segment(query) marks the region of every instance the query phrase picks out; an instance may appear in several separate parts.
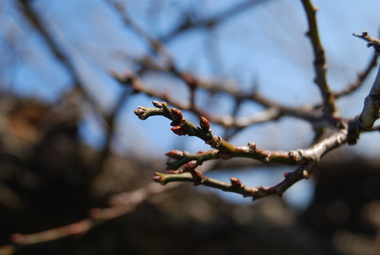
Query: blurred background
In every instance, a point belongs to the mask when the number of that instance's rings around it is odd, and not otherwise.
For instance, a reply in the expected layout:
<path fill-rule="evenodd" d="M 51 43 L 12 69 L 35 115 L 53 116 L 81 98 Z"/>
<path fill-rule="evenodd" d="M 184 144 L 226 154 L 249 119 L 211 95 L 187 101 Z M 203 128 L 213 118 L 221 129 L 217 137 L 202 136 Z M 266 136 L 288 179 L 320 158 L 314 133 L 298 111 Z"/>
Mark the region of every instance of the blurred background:
<path fill-rule="evenodd" d="M 179 108 L 183 105 L 185 117 L 197 123 L 198 116 L 192 105 L 213 116 L 212 130 L 236 146 L 254 142 L 261 148 L 275 150 L 307 148 L 314 139 L 314 131 L 309 122 L 293 117 L 283 116 L 264 121 L 269 114 L 263 105 L 251 100 L 240 100 L 236 94 L 258 92 L 263 98 L 288 107 L 312 107 L 321 102 L 319 90 L 314 83 L 313 56 L 310 42 L 305 35 L 308 27 L 301 1 L 287 0 L 118 0 L 0 0 L 0 254 L 292 254 L 378 254 L 380 218 L 380 179 L 378 153 L 379 133 L 362 134 L 357 145 L 351 147 L 345 146 L 325 157 L 310 180 L 303 180 L 289 189 L 282 199 L 272 197 L 253 202 L 248 198 L 187 184 L 162 186 L 152 182 L 153 172 L 165 170 L 165 152 L 175 149 L 193 152 L 210 149 L 204 142 L 193 137 L 179 137 L 170 132 L 170 121 L 157 116 L 141 122 L 132 111 L 139 106 L 150 106 L 153 100 L 166 101 Z M 377 0 L 315 0 L 321 41 L 325 48 L 328 65 L 328 80 L 334 92 L 342 91 L 358 80 L 358 73 L 371 70 L 362 85 L 353 93 L 339 99 L 337 103 L 342 117 L 353 118 L 360 112 L 376 74 L 376 69 L 367 68 L 373 61 L 373 50 L 365 48 L 365 42 L 351 35 L 365 31 L 375 37 L 379 35 L 378 11 L 380 4 Z M 266 166 L 250 160 L 232 160 L 204 166 L 209 176 L 228 181 L 228 177 L 238 177 L 247 185 L 273 185 L 283 180 L 283 173 L 296 168 L 285 166 Z M 232 120 L 240 120 L 240 128 L 225 125 Z M 202 85 L 196 89 L 191 87 L 191 79 Z"/>

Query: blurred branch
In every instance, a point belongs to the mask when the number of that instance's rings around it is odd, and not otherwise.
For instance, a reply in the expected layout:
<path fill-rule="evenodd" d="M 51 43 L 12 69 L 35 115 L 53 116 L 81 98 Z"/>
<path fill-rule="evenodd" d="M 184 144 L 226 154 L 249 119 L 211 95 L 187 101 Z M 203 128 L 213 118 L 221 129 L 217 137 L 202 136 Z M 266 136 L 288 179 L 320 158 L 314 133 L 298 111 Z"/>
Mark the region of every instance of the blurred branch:
<path fill-rule="evenodd" d="M 252 8 L 264 3 L 271 1 L 272 0 L 246 0 L 248 1 L 243 1 L 211 17 L 195 20 L 195 21 L 190 18 L 189 15 L 183 15 L 185 16 L 182 22 L 177 25 L 173 30 L 166 35 L 161 38 L 162 42 L 167 43 L 172 40 L 180 34 L 186 31 L 189 31 L 193 29 L 202 28 L 206 28 L 208 29 L 213 28 L 220 24 L 237 15 Z"/>
<path fill-rule="evenodd" d="M 134 191 L 129 192 L 116 195 L 110 199 L 112 207 L 108 208 L 94 208 L 89 211 L 89 218 L 67 225 L 32 234 L 26 234 L 16 233 L 11 236 L 11 244 L 0 247 L 0 255 L 9 255 L 14 253 L 22 247 L 56 240 L 70 236 L 79 236 L 86 233 L 95 227 L 108 221 L 126 214 L 132 211 L 141 203 L 153 195 L 174 187 L 169 187 L 157 186 L 154 182 Z"/>
<path fill-rule="evenodd" d="M 348 85 L 346 89 L 342 90 L 341 92 L 335 93 L 335 97 L 336 99 L 349 95 L 357 89 L 360 88 L 364 81 L 366 80 L 370 73 L 377 64 L 378 57 L 377 54 L 374 54 L 370 60 L 367 66 L 362 72 L 358 73 L 357 78 L 355 81 Z"/>
<path fill-rule="evenodd" d="M 32 1 L 26 0 L 18 0 L 22 11 L 25 17 L 29 22 L 40 34 L 44 38 L 50 49 L 57 59 L 65 66 L 67 70 L 73 78 L 73 83 L 89 101 L 93 103 L 89 96 L 85 91 L 83 86 L 80 80 L 80 76 L 78 72 L 71 62 L 68 56 L 65 55 L 55 41 L 43 24 L 39 15 L 33 8 Z"/>
<path fill-rule="evenodd" d="M 80 78 L 80 74 L 70 60 L 70 57 L 63 53 L 59 46 L 55 41 L 52 36 L 48 31 L 46 27 L 42 23 L 40 15 L 33 9 L 32 2 L 28 0 L 18 0 L 25 17 L 29 20 L 29 23 L 33 25 L 36 30 L 41 34 L 47 43 L 50 49 L 59 61 L 65 66 L 72 78 L 75 86 L 80 92 L 91 104 L 96 110 L 102 118 L 106 121 L 107 125 L 105 128 L 107 134 L 106 137 L 106 143 L 103 151 L 103 155 L 100 160 L 104 159 L 109 150 L 112 135 L 114 130 L 115 120 L 116 117 L 121 108 L 130 94 L 130 89 L 126 88 L 119 98 L 114 108 L 111 112 L 107 114 L 102 110 L 100 106 L 96 104 L 89 94 L 86 91 L 85 87 Z"/>

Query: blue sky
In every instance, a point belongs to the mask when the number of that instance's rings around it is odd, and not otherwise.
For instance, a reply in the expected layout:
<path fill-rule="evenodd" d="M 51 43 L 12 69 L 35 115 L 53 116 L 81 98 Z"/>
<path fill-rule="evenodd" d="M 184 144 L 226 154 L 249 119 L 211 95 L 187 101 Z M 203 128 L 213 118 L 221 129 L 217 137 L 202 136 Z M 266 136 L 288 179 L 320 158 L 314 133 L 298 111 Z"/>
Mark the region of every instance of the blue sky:
<path fill-rule="evenodd" d="M 283 104 L 298 106 L 320 102 L 319 92 L 313 81 L 312 57 L 310 43 L 305 35 L 308 25 L 299 0 L 272 0 L 232 18 L 214 31 L 198 30 L 183 34 L 168 44 L 167 48 L 178 67 L 185 71 L 190 71 L 206 78 L 216 77 L 234 80 L 244 89 L 250 89 L 254 84 L 261 93 Z M 105 111 L 111 110 L 122 89 L 107 73 L 111 70 L 121 73 L 133 67 L 133 60 L 147 53 L 147 44 L 125 26 L 105 0 L 35 0 L 36 10 L 40 13 L 62 49 L 70 56 L 70 60 L 77 69 L 88 92 Z M 4 56 L 1 65 L 2 87 L 25 96 L 38 97 L 48 101 L 54 101 L 65 91 L 70 88 L 72 80 L 63 66 L 55 60 L 41 36 L 31 30 L 13 6 L 13 1 L 0 0 L 0 16 L 1 32 L 0 49 Z M 364 68 L 374 50 L 365 47 L 365 42 L 351 35 L 367 31 L 375 37 L 379 34 L 380 22 L 378 14 L 380 4 L 379 0 L 314 0 L 314 4 L 319 8 L 318 20 L 322 43 L 325 47 L 329 66 L 328 77 L 332 90 L 339 91 L 356 78 L 356 73 Z M 177 137 L 170 132 L 168 120 L 153 118 L 143 122 L 134 117 L 133 110 L 139 105 L 149 105 L 153 99 L 142 95 L 137 95 L 126 103 L 119 117 L 119 124 L 115 139 L 116 148 L 122 153 L 141 153 L 150 147 L 153 156 L 162 157 L 166 151 L 180 147 L 192 152 L 209 149 L 203 142 L 191 137 Z M 165 1 L 131 0 L 126 2 L 128 15 L 154 37 L 161 37 L 183 14 L 183 8 L 190 10 L 202 18 L 217 12 L 231 5 L 231 1 L 206 0 L 192 1 L 179 0 Z M 244 145 L 250 140 L 262 147 L 270 149 L 294 149 L 308 146 L 313 132 L 307 124 L 290 118 L 284 118 L 278 122 L 247 129 L 231 141 L 235 144 Z M 84 141 L 95 147 L 100 147 L 104 140 L 104 132 L 99 124 L 99 119 L 89 107 L 83 106 L 86 113 L 81 130 Z M 356 94 L 338 102 L 342 115 L 351 118 L 361 111 L 364 97 L 368 93 L 374 73 Z M 357 146 L 347 149 L 363 155 L 376 156 L 378 149 L 378 134 L 364 134 Z M 174 80 L 155 73 L 144 81 L 159 90 L 165 87 L 180 95 L 188 92 Z M 218 114 L 225 114 L 231 112 L 229 99 L 222 97 L 213 98 L 212 105 L 203 105 Z M 252 114 L 262 108 L 247 103 L 240 112 L 241 116 Z M 293 186 L 291 193 L 306 189 L 304 183 Z M 254 178 L 265 182 L 265 175 L 256 171 Z M 199 98 L 209 99 L 209 94 L 200 94 Z M 222 132 L 219 127 L 213 126 L 214 133 Z M 185 117 L 196 120 L 193 115 Z M 209 102 L 202 99 L 200 103 Z"/>

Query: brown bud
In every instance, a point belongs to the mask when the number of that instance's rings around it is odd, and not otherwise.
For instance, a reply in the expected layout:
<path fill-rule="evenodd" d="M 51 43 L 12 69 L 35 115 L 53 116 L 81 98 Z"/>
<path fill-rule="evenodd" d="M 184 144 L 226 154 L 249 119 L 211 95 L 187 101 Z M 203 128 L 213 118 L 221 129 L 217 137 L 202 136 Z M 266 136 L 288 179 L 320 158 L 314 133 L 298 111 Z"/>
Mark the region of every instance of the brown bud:
<path fill-rule="evenodd" d="M 163 108 L 163 103 L 162 103 L 158 101 L 152 101 L 152 103 L 155 107 L 159 108 Z"/>
<path fill-rule="evenodd" d="M 180 124 L 183 119 L 183 116 L 181 111 L 175 108 L 171 108 L 171 113 L 170 111 L 172 118 L 172 120 L 178 124 Z"/>
<path fill-rule="evenodd" d="M 134 110 L 135 115 L 137 115 L 139 119 L 144 120 L 148 118 L 145 116 L 145 111 L 142 107 L 138 107 L 138 109 Z"/>
<path fill-rule="evenodd" d="M 177 150 L 172 150 L 164 154 L 168 157 L 172 159 L 181 159 L 184 155 L 183 151 Z"/>
<path fill-rule="evenodd" d="M 210 123 L 205 117 L 201 116 L 200 117 L 200 125 L 203 131 L 204 130 L 205 132 L 209 132 L 211 131 L 210 127 Z"/>
<path fill-rule="evenodd" d="M 203 183 L 205 179 L 205 177 L 201 172 L 197 170 L 193 170 L 192 172 L 191 170 L 191 175 L 192 175 L 194 182 L 194 186 L 197 186 Z"/>
<path fill-rule="evenodd" d="M 180 126 L 176 126 L 170 129 L 176 134 L 180 136 L 187 135 L 188 133 L 188 131 L 182 127 Z"/>
<path fill-rule="evenodd" d="M 244 186 L 239 179 L 235 177 L 232 177 L 230 178 L 231 184 L 233 187 L 238 187 L 240 188 Z"/>
<path fill-rule="evenodd" d="M 184 172 L 192 172 L 198 165 L 197 161 L 193 160 L 185 164 L 184 168 L 183 169 Z"/>

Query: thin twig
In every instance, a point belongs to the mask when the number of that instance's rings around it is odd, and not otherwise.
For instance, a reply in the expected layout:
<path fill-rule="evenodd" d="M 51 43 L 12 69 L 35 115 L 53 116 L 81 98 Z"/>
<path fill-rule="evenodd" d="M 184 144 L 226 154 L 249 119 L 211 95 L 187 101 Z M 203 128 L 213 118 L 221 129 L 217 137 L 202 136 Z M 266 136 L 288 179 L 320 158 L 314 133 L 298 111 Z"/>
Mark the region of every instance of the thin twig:
<path fill-rule="evenodd" d="M 335 98 L 328 84 L 326 76 L 327 67 L 325 55 L 325 51 L 322 45 L 319 34 L 318 27 L 316 19 L 316 15 L 317 9 L 315 8 L 310 0 L 302 0 L 303 7 L 304 7 L 308 22 L 309 28 L 308 32 L 306 33 L 309 38 L 311 42 L 315 59 L 314 62 L 314 69 L 316 77 L 314 81 L 318 86 L 323 99 L 324 105 L 324 112 L 325 116 L 329 119 L 333 116 L 336 111 L 335 102 Z"/>

